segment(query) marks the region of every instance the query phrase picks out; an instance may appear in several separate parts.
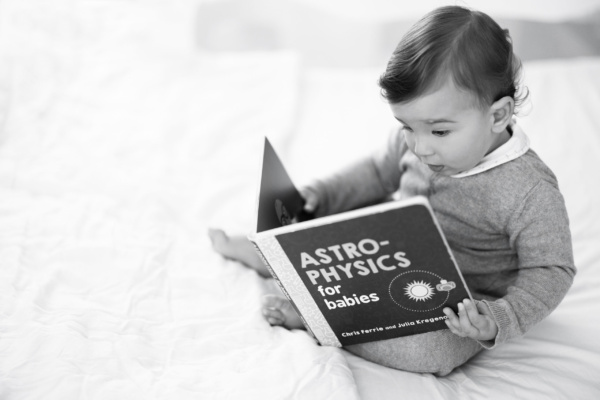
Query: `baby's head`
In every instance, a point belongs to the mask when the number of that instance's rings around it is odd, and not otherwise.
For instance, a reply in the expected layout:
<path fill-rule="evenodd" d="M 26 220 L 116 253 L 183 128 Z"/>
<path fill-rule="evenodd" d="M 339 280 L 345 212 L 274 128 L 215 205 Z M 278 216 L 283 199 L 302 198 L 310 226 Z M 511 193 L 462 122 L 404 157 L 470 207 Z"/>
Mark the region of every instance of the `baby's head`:
<path fill-rule="evenodd" d="M 445 175 L 453 175 L 473 168 L 488 154 L 510 139 L 510 124 L 516 105 L 522 101 L 518 84 L 521 64 L 513 53 L 510 37 L 498 24 L 485 14 L 460 7 L 449 6 L 434 10 L 416 23 L 402 39 L 394 52 L 380 81 L 383 96 L 388 100 L 395 118 L 403 125 L 406 141 L 411 151 L 435 172 Z"/>
<path fill-rule="evenodd" d="M 518 85 L 521 63 L 513 53 L 512 43 L 507 30 L 503 30 L 493 19 L 484 13 L 457 6 L 446 6 L 434 10 L 426 15 L 411 28 L 402 39 L 395 50 L 379 82 L 384 97 L 392 104 L 409 101 L 442 84 L 448 76 L 452 79 L 456 87 L 472 94 L 479 107 L 486 107 L 502 97 L 509 96 L 519 105 L 521 101 Z"/>

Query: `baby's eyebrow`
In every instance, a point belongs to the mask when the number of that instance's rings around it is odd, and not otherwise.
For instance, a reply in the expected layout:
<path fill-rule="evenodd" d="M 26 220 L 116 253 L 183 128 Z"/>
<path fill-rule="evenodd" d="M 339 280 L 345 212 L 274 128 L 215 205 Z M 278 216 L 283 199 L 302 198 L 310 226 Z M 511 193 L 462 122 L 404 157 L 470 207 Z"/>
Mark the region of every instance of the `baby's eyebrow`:
<path fill-rule="evenodd" d="M 449 119 L 441 118 L 443 119 L 432 119 L 423 121 L 429 124 L 446 123 L 455 123 L 457 122 Z"/>
<path fill-rule="evenodd" d="M 439 123 L 456 123 L 456 121 L 445 118 L 442 118 L 438 119 L 429 119 L 423 120 L 421 121 L 431 125 Z M 400 119 L 396 117 L 394 118 L 404 125 L 409 125 Z"/>

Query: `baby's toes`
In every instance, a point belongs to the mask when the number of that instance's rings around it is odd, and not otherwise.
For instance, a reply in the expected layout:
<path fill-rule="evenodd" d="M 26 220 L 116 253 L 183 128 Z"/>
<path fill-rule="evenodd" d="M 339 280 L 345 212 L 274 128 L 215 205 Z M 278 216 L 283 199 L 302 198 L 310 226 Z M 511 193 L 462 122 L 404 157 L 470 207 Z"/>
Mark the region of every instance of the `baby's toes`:
<path fill-rule="evenodd" d="M 272 325 L 282 325 L 285 323 L 286 319 L 285 315 L 283 311 L 287 303 L 288 300 L 276 295 L 264 295 L 262 303 L 262 311 L 263 315 L 268 322 Z"/>

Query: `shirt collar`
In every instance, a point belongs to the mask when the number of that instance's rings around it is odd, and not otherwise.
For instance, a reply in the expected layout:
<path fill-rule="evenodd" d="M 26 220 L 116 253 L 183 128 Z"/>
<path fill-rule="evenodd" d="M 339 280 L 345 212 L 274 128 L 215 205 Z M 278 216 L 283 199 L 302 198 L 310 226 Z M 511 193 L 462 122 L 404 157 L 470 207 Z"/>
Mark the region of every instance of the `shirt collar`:
<path fill-rule="evenodd" d="M 450 176 L 454 178 L 461 178 L 474 175 L 491 169 L 495 167 L 513 160 L 525 154 L 530 149 L 530 143 L 529 139 L 522 129 L 514 123 L 511 126 L 513 133 L 510 139 L 505 143 L 492 152 L 488 154 L 474 167 L 470 169 Z"/>

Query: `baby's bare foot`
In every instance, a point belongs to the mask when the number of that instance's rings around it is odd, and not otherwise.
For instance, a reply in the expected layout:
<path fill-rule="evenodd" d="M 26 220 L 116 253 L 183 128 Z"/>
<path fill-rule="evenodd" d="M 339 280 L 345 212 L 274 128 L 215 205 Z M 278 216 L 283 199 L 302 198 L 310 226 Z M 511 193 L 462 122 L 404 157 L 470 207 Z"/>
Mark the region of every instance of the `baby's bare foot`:
<path fill-rule="evenodd" d="M 272 325 L 277 325 L 282 326 L 288 329 L 304 329 L 304 325 L 301 319 L 298 315 L 289 301 L 289 300 L 284 297 L 276 295 L 270 294 L 263 296 L 262 303 L 263 304 L 262 311 L 264 318 Z"/>
<path fill-rule="evenodd" d="M 214 250 L 220 254 L 226 257 L 230 257 L 232 251 L 230 238 L 223 230 L 219 229 L 209 228 L 208 233 L 210 239 Z"/>
<path fill-rule="evenodd" d="M 227 258 L 238 261 L 255 270 L 263 277 L 270 277 L 270 274 L 263 262 L 256 252 L 252 243 L 246 238 L 242 236 L 228 236 L 223 230 L 217 229 L 209 229 L 208 234 L 211 240 L 213 248 L 216 252 Z"/>

